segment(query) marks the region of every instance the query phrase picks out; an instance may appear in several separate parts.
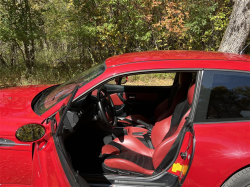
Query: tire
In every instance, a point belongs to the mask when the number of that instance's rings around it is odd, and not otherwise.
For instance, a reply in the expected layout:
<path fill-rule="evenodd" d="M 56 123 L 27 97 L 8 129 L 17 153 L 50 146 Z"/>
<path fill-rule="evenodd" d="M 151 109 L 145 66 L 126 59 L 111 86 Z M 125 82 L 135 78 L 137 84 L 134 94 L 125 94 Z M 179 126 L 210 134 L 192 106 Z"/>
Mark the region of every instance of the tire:
<path fill-rule="evenodd" d="M 248 167 L 236 173 L 229 178 L 222 186 L 223 187 L 250 187 L 250 167 Z"/>

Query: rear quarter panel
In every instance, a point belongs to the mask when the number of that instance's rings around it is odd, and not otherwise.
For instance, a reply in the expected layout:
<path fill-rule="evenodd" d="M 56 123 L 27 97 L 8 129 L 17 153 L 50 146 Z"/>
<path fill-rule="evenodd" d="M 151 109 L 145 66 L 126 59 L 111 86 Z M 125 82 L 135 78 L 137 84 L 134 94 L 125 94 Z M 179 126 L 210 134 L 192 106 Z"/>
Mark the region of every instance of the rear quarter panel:
<path fill-rule="evenodd" d="M 196 144 L 193 162 L 187 177 L 184 183 L 183 187 L 190 187 L 221 186 L 226 179 L 235 172 L 246 166 L 250 164 L 250 124 L 249 120 L 244 122 L 231 122 L 199 124 L 194 124 L 195 136 L 196 140 Z"/>

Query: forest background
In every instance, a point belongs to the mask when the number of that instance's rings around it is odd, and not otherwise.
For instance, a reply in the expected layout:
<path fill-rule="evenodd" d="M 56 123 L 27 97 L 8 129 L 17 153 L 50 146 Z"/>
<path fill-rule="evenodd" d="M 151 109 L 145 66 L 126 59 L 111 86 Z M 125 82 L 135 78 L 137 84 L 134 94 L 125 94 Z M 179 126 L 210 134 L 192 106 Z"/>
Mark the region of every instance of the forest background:
<path fill-rule="evenodd" d="M 229 18 L 233 8 L 233 0 L 227 0 L 132 0 L 38 0 L 0 0 L 0 87 L 4 87 L 37 84 L 51 84 L 63 82 L 79 74 L 95 64 L 103 62 L 108 57 L 124 53 L 137 51 L 160 50 L 194 50 L 217 51 L 225 31 L 229 22 Z"/>

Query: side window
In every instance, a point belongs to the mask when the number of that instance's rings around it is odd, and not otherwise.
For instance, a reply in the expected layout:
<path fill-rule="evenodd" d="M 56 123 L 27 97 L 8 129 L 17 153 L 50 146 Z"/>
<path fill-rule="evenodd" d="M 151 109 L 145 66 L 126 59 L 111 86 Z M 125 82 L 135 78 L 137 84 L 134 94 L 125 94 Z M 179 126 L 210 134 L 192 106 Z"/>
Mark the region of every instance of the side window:
<path fill-rule="evenodd" d="M 239 120 L 250 120 L 250 74 L 246 73 L 215 71 L 205 71 L 204 73 L 198 106 L 195 122 L 207 122 L 214 121 L 212 122 Z"/>
<path fill-rule="evenodd" d="M 128 81 L 123 85 L 140 86 L 172 86 L 173 84 L 176 73 L 156 73 L 152 74 L 146 74 L 136 75 L 128 76 Z"/>
<path fill-rule="evenodd" d="M 128 76 L 128 78 L 125 84 L 121 84 L 123 85 L 136 86 L 172 86 L 175 78 L 176 73 L 153 73 L 149 74 L 144 74 L 134 75 Z M 115 80 L 113 80 L 108 83 L 109 84 L 116 84 Z"/>

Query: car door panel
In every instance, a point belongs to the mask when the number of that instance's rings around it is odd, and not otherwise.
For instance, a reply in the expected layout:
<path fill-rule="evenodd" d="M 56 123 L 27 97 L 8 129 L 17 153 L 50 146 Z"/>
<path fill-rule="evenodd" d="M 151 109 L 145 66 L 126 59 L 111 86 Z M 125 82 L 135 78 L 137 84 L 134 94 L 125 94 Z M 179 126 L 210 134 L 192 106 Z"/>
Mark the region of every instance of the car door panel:
<path fill-rule="evenodd" d="M 27 185 L 31 184 L 32 168 L 32 144 L 30 143 L 22 142 L 18 141 L 15 137 L 11 136 L 7 136 L 1 137 L 1 134 L 0 137 L 0 184 L 22 184 Z"/>
<path fill-rule="evenodd" d="M 142 93 L 130 92 L 126 92 L 123 94 L 123 98 L 128 101 L 142 101 L 146 102 L 144 101 L 153 102 L 157 102 L 159 94 L 157 93 Z"/>
<path fill-rule="evenodd" d="M 39 143 L 36 143 L 34 147 L 33 166 L 33 177 L 32 175 L 33 186 L 66 186 L 70 186 L 66 176 L 62 167 L 60 164 L 54 144 L 54 141 L 52 137 L 51 137 L 47 143 L 42 146 L 41 147 Z"/>
<path fill-rule="evenodd" d="M 184 136 L 179 153 L 177 158 L 172 166 L 168 171 L 168 172 L 178 176 L 180 183 L 183 183 L 187 174 L 187 172 L 191 165 L 193 153 L 194 147 L 194 136 L 192 132 L 188 131 L 187 131 Z"/>

